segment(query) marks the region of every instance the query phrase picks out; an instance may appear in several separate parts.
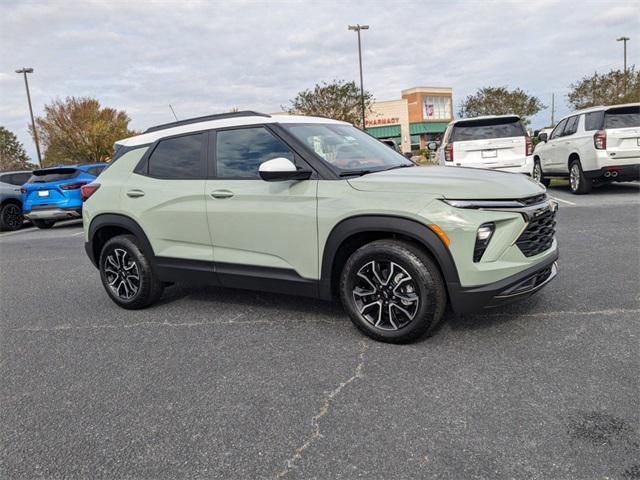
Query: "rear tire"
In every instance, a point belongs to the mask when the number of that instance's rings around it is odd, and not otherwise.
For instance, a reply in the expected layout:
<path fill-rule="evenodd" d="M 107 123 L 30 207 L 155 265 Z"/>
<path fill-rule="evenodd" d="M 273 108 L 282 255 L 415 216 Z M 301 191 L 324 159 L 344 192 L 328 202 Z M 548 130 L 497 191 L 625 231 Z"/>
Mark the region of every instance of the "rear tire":
<path fill-rule="evenodd" d="M 591 191 L 593 186 L 592 181 L 585 176 L 583 171 L 579 160 L 573 160 L 570 165 L 569 173 L 570 175 L 570 189 L 573 194 L 586 194 Z"/>
<path fill-rule="evenodd" d="M 532 174 L 532 178 L 540 183 L 546 187 L 550 186 L 550 179 L 546 178 L 545 177 L 542 170 L 541 165 L 539 160 L 535 160 Z"/>
<path fill-rule="evenodd" d="M 42 229 L 48 229 L 52 228 L 55 223 L 55 221 L 51 220 L 32 220 L 32 222 L 37 228 Z"/>
<path fill-rule="evenodd" d="M 355 326 L 365 334 L 376 340 L 392 343 L 404 343 L 412 341 L 424 335 L 435 328 L 442 318 L 446 304 L 446 291 L 439 269 L 429 255 L 417 247 L 407 242 L 386 239 L 372 242 L 356 250 L 349 258 L 343 268 L 340 280 L 340 296 L 344 307 Z"/>
<path fill-rule="evenodd" d="M 22 210 L 20 206 L 14 203 L 8 203 L 1 207 L 0 214 L 0 231 L 14 231 L 20 229 L 23 223 L 23 219 Z"/>
<path fill-rule="evenodd" d="M 150 262 L 141 249 L 135 236 L 131 235 L 121 235 L 112 238 L 105 243 L 100 254 L 99 267 L 102 283 L 107 293 L 116 304 L 125 309 L 139 309 L 144 308 L 158 301 L 163 292 L 164 286 L 155 273 Z"/>

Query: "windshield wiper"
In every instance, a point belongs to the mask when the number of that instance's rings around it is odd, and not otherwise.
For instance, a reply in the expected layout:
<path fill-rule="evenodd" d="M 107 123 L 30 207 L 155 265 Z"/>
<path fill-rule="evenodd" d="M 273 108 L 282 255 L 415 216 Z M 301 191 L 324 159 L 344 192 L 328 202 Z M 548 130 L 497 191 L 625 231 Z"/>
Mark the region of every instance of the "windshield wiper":
<path fill-rule="evenodd" d="M 353 176 L 361 176 L 378 171 L 381 171 L 379 170 L 375 170 L 365 169 L 363 170 L 350 170 L 344 171 L 339 174 L 340 177 Z"/>
<path fill-rule="evenodd" d="M 415 164 L 399 164 L 401 165 L 396 165 L 385 169 L 382 171 L 386 171 L 401 168 L 406 168 L 415 166 Z"/>

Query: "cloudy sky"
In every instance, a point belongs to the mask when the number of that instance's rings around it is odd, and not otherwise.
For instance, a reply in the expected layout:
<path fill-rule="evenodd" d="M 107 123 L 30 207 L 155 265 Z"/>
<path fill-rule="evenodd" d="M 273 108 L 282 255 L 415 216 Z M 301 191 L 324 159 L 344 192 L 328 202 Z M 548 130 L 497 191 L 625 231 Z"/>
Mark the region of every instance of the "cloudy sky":
<path fill-rule="evenodd" d="M 379 101 L 399 98 L 400 90 L 414 86 L 452 86 L 456 112 L 460 101 L 480 87 L 503 85 L 522 88 L 549 105 L 552 92 L 556 92 L 557 116 L 569 112 L 565 100 L 569 84 L 590 73 L 622 67 L 622 44 L 614 40 L 623 34 L 631 37 L 628 47 L 629 64 L 640 64 L 640 0 L 586 2 L 537 0 L 524 2 L 454 1 L 265 1 L 165 1 L 121 0 L 45 2 L 0 0 L 0 124 L 14 131 L 35 159 L 35 151 L 27 129 L 29 119 L 23 79 L 13 71 L 23 65 L 36 69 L 29 82 L 36 115 L 41 113 L 44 105 L 59 96 L 93 96 L 104 105 L 126 110 L 137 130 L 174 119 L 167 104 L 171 104 L 180 118 L 227 111 L 233 107 L 275 112 L 298 92 L 322 80 L 358 78 L 356 34 L 347 30 L 347 24 L 369 24 L 371 29 L 363 33 L 363 57 L 365 86 Z M 533 118 L 534 128 L 549 123 L 550 109 Z"/>

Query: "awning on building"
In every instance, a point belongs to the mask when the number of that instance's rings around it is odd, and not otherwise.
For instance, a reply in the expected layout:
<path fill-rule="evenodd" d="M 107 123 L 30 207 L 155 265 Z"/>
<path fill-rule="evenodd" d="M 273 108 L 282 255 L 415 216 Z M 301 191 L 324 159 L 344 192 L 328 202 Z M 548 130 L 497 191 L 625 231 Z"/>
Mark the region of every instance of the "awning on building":
<path fill-rule="evenodd" d="M 368 133 L 377 138 L 381 138 L 398 137 L 401 135 L 401 129 L 400 125 L 387 125 L 385 126 L 369 127 L 365 129 Z"/>
<path fill-rule="evenodd" d="M 410 134 L 437 133 L 442 133 L 447 129 L 448 122 L 415 122 L 409 124 L 410 130 Z"/>

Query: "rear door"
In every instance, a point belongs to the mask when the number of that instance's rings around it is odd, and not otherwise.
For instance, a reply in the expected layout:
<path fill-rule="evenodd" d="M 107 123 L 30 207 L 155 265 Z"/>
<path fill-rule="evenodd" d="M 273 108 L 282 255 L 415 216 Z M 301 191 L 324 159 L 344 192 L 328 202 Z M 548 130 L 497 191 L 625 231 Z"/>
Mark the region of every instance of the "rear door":
<path fill-rule="evenodd" d="M 124 184 L 122 190 L 121 209 L 133 217 L 143 229 L 149 240 L 157 257 L 213 262 L 213 255 L 205 209 L 206 149 L 207 133 L 197 132 L 162 139 L 150 150 Z"/>
<path fill-rule="evenodd" d="M 210 157 L 212 161 L 213 179 L 206 181 L 207 214 L 214 250 L 214 257 L 219 280 L 225 286 L 242 287 L 248 276 L 294 281 L 304 283 L 304 279 L 318 279 L 317 216 L 317 179 L 269 182 L 262 180 L 259 175 L 259 165 L 268 160 L 279 157 L 287 158 L 300 167 L 310 168 L 288 145 L 271 130 L 263 125 L 222 129 L 210 135 Z"/>
<path fill-rule="evenodd" d="M 618 163 L 623 164 L 632 164 L 637 163 L 640 156 L 640 106 L 629 106 L 612 108 L 605 111 L 604 116 L 604 127 L 607 137 L 607 151 L 612 158 Z"/>
<path fill-rule="evenodd" d="M 475 167 L 491 169 L 523 166 L 526 160 L 526 144 L 525 137 L 526 133 L 518 116 L 461 121 L 455 124 L 451 133 L 453 145 L 454 163 L 457 166 Z"/>

